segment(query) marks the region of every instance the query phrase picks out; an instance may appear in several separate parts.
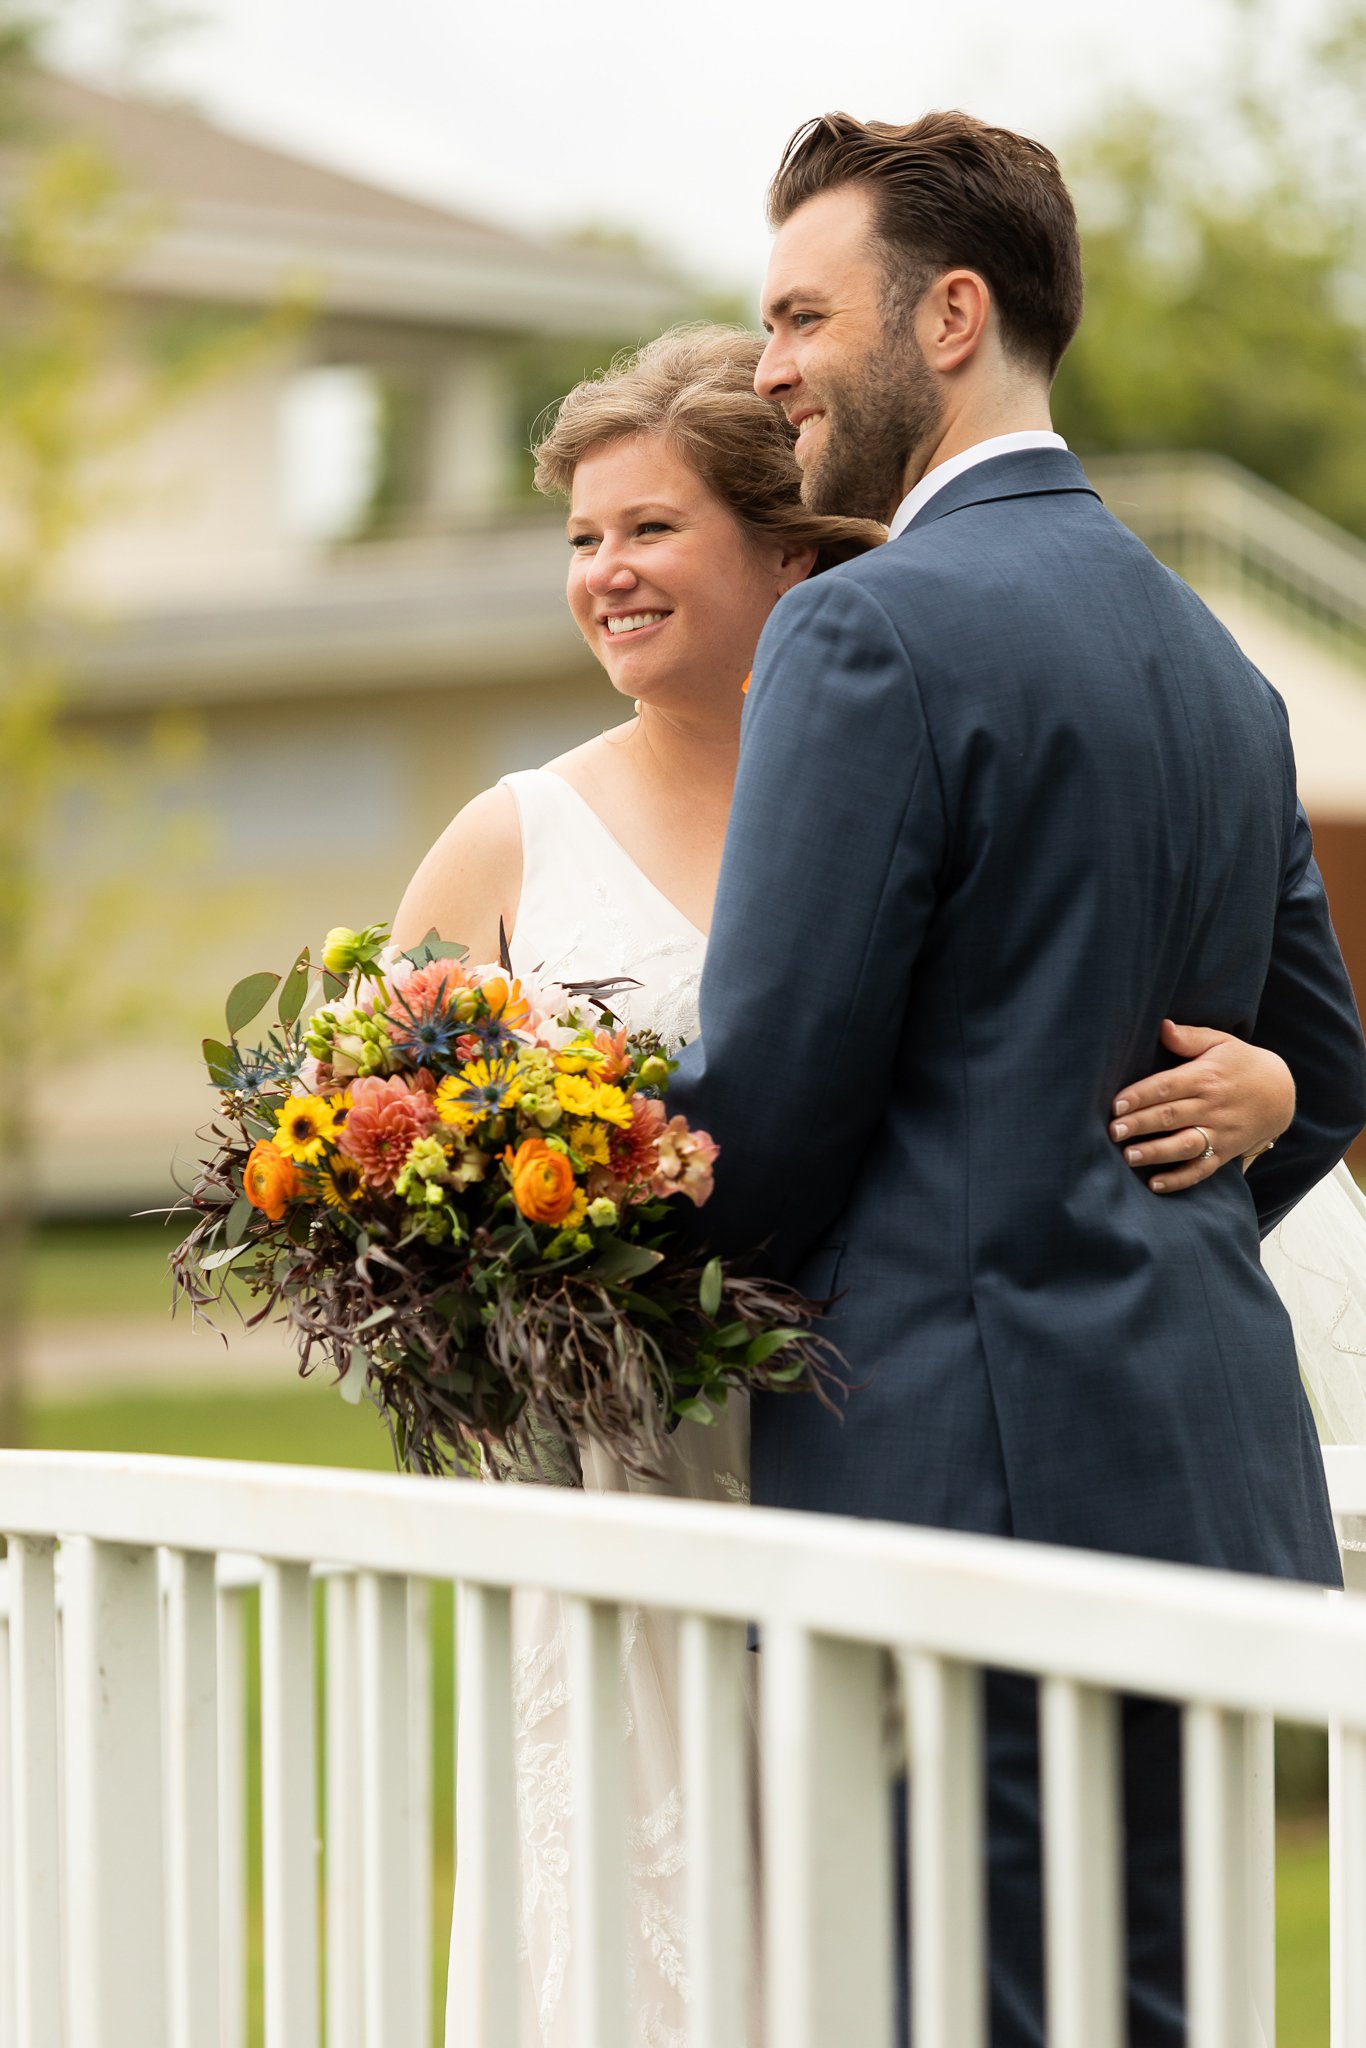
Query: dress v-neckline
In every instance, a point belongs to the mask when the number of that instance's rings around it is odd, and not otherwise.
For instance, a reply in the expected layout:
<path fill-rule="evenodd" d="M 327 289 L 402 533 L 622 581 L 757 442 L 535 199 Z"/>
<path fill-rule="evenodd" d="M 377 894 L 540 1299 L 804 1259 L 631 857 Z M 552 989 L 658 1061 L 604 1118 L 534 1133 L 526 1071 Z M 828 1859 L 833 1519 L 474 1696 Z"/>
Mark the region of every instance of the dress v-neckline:
<path fill-rule="evenodd" d="M 623 845 L 590 803 L 568 780 L 552 769 L 544 768 L 538 772 L 552 778 L 577 804 L 592 822 L 600 834 L 632 869 L 641 881 L 676 918 L 705 945 L 709 937 L 652 879 Z"/>

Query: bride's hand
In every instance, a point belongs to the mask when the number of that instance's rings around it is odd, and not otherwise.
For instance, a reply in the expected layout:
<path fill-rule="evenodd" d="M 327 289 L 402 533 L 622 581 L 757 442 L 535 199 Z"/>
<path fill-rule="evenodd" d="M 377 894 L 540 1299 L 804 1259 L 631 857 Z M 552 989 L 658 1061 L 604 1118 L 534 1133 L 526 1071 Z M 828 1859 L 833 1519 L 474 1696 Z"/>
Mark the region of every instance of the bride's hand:
<path fill-rule="evenodd" d="M 1295 1115 L 1295 1085 L 1288 1066 L 1277 1054 L 1223 1032 L 1166 1021 L 1162 1028 L 1162 1043 L 1185 1064 L 1143 1079 L 1124 1089 L 1112 1104 L 1111 1138 L 1124 1148 L 1125 1161 L 1136 1170 L 1164 1169 L 1147 1183 L 1154 1193 L 1169 1194 L 1192 1187 L 1237 1158 L 1246 1165 L 1285 1131 Z M 1214 1156 L 1202 1159 L 1207 1134 Z"/>

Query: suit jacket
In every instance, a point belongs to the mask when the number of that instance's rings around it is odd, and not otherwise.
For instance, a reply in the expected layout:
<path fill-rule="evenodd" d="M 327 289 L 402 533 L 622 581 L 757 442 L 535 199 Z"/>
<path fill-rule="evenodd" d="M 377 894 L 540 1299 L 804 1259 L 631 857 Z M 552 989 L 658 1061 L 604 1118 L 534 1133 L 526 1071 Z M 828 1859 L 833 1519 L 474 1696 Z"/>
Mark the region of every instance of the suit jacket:
<path fill-rule="evenodd" d="M 1285 1313 L 1259 1262 L 1259 1235 L 1335 1164 L 1366 1119 L 1366 1048 L 1297 796 L 1283 704 L 1201 602 L 1104 509 L 1074 457 L 1053 448 L 992 458 L 948 483 L 895 542 L 789 593 L 763 633 L 745 714 L 740 765 L 702 991 L 702 1039 L 685 1053 L 669 1102 L 721 1143 L 716 1192 L 697 1225 L 716 1250 L 747 1254 L 816 1297 L 839 1294 L 828 1326 L 854 1381 L 841 1421 L 801 1395 L 757 1400 L 753 1423 L 754 1499 L 1329 1582 L 1339 1575 L 1321 1460 Z M 1180 1197 L 1154 1197 L 1106 1133 L 1119 1086 L 1169 1061 L 1158 1043 L 1164 1016 L 1225 1028 L 1280 1051 L 1299 1084 L 1294 1127 L 1246 1178 L 1236 1163 Z"/>

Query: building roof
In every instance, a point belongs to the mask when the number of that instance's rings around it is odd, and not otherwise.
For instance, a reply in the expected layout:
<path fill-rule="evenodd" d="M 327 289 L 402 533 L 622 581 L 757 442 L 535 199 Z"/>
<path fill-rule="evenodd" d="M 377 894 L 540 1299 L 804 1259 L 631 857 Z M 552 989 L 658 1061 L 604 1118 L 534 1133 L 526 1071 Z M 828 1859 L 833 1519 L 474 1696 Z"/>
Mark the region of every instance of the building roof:
<path fill-rule="evenodd" d="M 252 304 L 271 303 L 301 283 L 331 311 L 392 317 L 429 324 L 560 333 L 652 332 L 679 313 L 679 282 L 616 255 L 548 243 L 406 196 L 231 133 L 187 107 L 119 95 L 49 72 L 34 76 L 28 100 L 37 133 L 76 134 L 104 150 L 132 187 L 169 202 L 169 225 L 138 255 L 125 280 L 129 288 L 175 296 Z M 14 180 L 21 160 L 19 144 L 0 150 L 0 180 Z"/>

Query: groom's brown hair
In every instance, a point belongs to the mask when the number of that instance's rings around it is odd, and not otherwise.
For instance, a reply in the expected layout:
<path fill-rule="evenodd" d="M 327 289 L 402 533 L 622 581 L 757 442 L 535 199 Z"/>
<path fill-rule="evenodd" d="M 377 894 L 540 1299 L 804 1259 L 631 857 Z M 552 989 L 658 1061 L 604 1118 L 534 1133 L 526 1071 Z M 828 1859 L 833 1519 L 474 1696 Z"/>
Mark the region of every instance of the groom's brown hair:
<path fill-rule="evenodd" d="M 908 125 L 866 122 L 841 111 L 816 117 L 795 131 L 768 191 L 768 218 L 775 230 L 807 200 L 848 184 L 864 185 L 874 195 L 876 234 L 887 254 L 890 303 L 899 315 L 915 304 L 936 275 L 959 266 L 983 276 L 995 300 L 1004 346 L 1017 356 L 1054 373 L 1080 322 L 1083 296 L 1081 254 L 1075 211 L 1055 157 L 1040 144 L 1010 130 L 991 127 L 961 112 L 933 112 Z"/>

